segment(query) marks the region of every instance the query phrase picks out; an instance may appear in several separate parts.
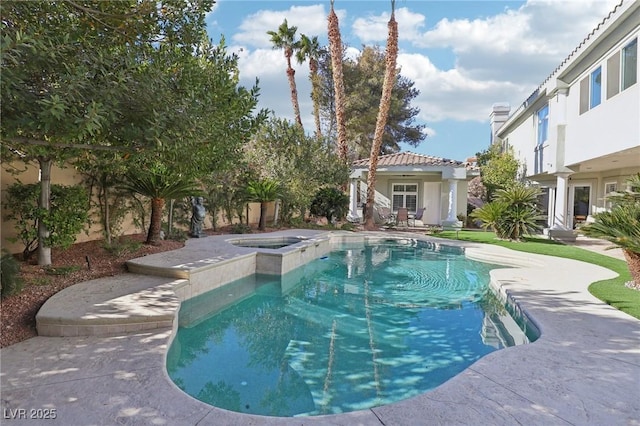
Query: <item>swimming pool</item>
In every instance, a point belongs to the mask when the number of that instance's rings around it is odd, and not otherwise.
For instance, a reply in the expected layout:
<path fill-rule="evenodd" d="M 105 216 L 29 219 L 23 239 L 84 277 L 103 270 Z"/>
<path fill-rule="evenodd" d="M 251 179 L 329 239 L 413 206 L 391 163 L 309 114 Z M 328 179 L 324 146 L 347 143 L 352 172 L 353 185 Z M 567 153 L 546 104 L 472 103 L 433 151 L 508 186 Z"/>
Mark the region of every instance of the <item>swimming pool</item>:
<path fill-rule="evenodd" d="M 490 270 L 499 266 L 467 260 L 461 249 L 408 240 L 358 244 L 344 244 L 325 256 L 281 276 L 254 275 L 184 302 L 180 311 L 180 327 L 167 355 L 167 369 L 172 380 L 187 393 L 204 402 L 233 411 L 274 416 L 316 415 L 354 411 L 399 401 L 432 389 L 459 373 L 481 357 L 495 350 L 535 339 L 535 334 L 526 335 L 488 288 Z"/>

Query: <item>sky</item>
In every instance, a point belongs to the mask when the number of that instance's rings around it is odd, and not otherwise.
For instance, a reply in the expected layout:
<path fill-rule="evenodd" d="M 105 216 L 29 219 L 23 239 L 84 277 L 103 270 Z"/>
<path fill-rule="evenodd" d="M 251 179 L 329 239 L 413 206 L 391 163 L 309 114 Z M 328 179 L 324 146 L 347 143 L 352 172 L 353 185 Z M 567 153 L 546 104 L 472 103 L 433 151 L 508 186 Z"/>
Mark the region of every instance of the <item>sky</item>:
<path fill-rule="evenodd" d="M 524 1 L 482 0 L 395 0 L 395 13 L 399 34 L 398 64 L 401 75 L 413 81 L 420 92 L 411 105 L 421 110 L 415 121 L 425 126 L 427 137 L 417 148 L 402 144 L 402 150 L 462 161 L 487 148 L 490 140 L 489 119 L 493 103 L 509 104 L 514 111 L 609 13 L 620 0 L 528 0 Z M 276 31 L 285 18 L 290 26 L 297 26 L 297 35 L 318 36 L 321 45 L 327 45 L 327 18 L 330 6 L 329 0 L 288 1 L 281 0 L 219 0 L 206 18 L 208 35 L 217 43 L 223 36 L 229 51 L 239 55 L 240 85 L 250 87 L 259 79 L 259 107 L 273 110 L 278 117 L 294 120 L 283 50 L 274 50 L 267 31 Z M 385 47 L 391 4 L 389 0 L 335 0 L 334 8 L 338 17 L 342 39 L 352 57 L 356 58 L 363 45 Z M 305 130 L 312 133 L 314 126 L 307 63 L 299 64 L 294 61 L 301 114 Z"/>

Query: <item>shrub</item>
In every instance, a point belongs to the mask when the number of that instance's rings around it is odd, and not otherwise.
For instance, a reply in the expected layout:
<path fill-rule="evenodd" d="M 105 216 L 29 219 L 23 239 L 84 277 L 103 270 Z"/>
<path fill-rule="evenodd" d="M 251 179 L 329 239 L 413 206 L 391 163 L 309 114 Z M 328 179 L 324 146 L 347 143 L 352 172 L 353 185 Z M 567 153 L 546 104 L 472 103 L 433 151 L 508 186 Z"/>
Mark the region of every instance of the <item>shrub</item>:
<path fill-rule="evenodd" d="M 477 209 L 470 216 L 481 221 L 483 229 L 492 229 L 500 239 L 520 241 L 524 235 L 529 235 L 540 231 L 541 227 L 538 222 L 543 218 L 537 206 L 537 198 L 539 191 L 535 188 L 517 184 L 511 188 L 498 190 L 493 201 Z"/>
<path fill-rule="evenodd" d="M 336 188 L 328 187 L 324 188 L 321 188 L 316 194 L 311 204 L 310 211 L 313 215 L 326 217 L 329 223 L 333 223 L 336 219 L 338 220 L 344 218 L 348 212 L 349 198 L 345 193 Z"/>
<path fill-rule="evenodd" d="M 19 264 L 11 253 L 4 252 L 0 259 L 0 294 L 2 297 L 19 292 L 22 288 L 23 283 L 19 276 L 20 268 Z"/>
<path fill-rule="evenodd" d="M 245 224 L 241 223 L 236 223 L 231 226 L 231 233 L 234 234 L 241 234 L 252 233 L 252 231 L 251 227 Z"/>
<path fill-rule="evenodd" d="M 89 223 L 89 196 L 84 187 L 78 185 L 70 186 L 51 184 L 50 210 L 48 212 L 38 206 L 41 188 L 38 183 L 30 184 L 15 183 L 7 189 L 7 198 L 6 207 L 9 211 L 5 219 L 16 221 L 15 228 L 18 234 L 17 238 L 8 239 L 13 242 L 20 240 L 24 246 L 23 255 L 26 260 L 37 250 L 38 242 L 38 224 L 40 220 L 46 225 L 49 235 L 45 240 L 45 244 L 50 247 L 56 247 L 67 248 L 75 242 L 77 234 Z"/>

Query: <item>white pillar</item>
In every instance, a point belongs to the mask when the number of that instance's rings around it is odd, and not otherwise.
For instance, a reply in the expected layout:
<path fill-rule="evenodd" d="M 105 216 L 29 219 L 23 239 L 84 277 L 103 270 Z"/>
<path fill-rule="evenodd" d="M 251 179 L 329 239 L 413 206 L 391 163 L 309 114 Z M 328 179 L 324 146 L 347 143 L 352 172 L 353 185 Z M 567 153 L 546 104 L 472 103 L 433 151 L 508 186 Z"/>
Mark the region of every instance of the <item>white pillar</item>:
<path fill-rule="evenodd" d="M 350 179 L 349 207 L 349 211 L 347 219 L 350 221 L 359 221 L 359 218 L 357 210 L 357 185 L 358 179 Z"/>
<path fill-rule="evenodd" d="M 547 227 L 552 227 L 554 223 L 555 211 L 555 207 L 556 187 L 549 187 L 547 206 L 548 217 L 547 218 Z"/>
<path fill-rule="evenodd" d="M 449 179 L 449 196 L 448 200 L 449 202 L 447 219 L 443 223 L 444 226 L 456 226 L 454 227 L 462 226 L 462 224 L 457 218 L 457 191 L 458 181 L 455 179 Z"/>
<path fill-rule="evenodd" d="M 557 178 L 556 191 L 553 224 L 551 228 L 553 230 L 569 230 L 567 223 L 567 216 L 568 208 L 567 204 L 568 194 L 568 179 L 569 173 L 558 173 Z"/>

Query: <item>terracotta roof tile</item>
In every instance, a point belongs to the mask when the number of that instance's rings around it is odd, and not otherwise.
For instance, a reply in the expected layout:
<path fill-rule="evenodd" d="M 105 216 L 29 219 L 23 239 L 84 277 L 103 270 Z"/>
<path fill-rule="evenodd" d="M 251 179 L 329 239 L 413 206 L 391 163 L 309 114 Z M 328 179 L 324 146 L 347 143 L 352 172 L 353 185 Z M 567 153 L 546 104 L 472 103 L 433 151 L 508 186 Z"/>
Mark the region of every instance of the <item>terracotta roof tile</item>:
<path fill-rule="evenodd" d="M 397 153 L 378 156 L 378 167 L 401 166 L 416 166 L 420 165 L 429 166 L 463 166 L 466 164 L 460 161 L 459 161 L 409 152 L 401 152 Z M 369 158 L 354 161 L 351 166 L 358 168 L 368 167 L 369 163 Z"/>

